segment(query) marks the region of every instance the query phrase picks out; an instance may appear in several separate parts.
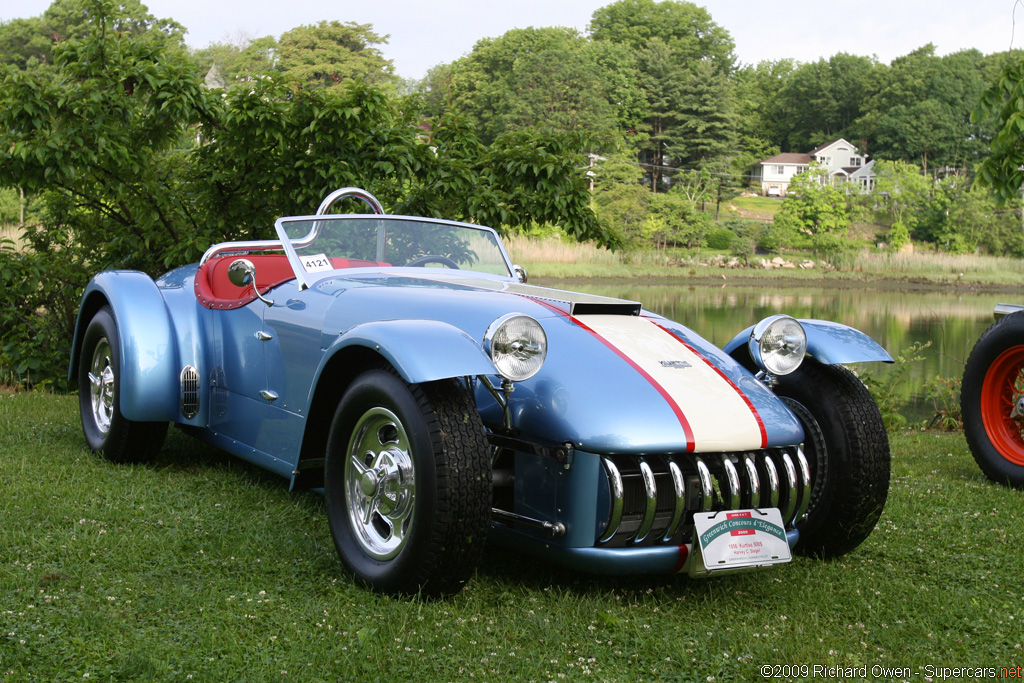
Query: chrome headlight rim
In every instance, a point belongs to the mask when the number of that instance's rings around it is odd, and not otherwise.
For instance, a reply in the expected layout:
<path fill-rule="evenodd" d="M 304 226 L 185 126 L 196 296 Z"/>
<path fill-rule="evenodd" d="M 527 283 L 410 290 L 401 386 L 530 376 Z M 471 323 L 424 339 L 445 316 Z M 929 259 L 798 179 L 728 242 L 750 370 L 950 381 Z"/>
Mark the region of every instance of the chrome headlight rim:
<path fill-rule="evenodd" d="M 515 312 L 500 316 L 490 324 L 483 338 L 483 350 L 491 360 L 500 376 L 511 381 L 523 381 L 532 377 L 540 370 L 546 360 L 547 346 L 547 338 L 544 329 L 536 319 L 526 314 Z"/>
<path fill-rule="evenodd" d="M 777 314 L 763 319 L 752 328 L 748 344 L 750 356 L 759 369 L 771 376 L 782 376 L 790 374 L 799 368 L 807 351 L 807 341 L 806 332 L 800 322 L 791 316 L 783 314 Z M 780 336 L 784 340 L 780 346 L 779 342 Z"/>

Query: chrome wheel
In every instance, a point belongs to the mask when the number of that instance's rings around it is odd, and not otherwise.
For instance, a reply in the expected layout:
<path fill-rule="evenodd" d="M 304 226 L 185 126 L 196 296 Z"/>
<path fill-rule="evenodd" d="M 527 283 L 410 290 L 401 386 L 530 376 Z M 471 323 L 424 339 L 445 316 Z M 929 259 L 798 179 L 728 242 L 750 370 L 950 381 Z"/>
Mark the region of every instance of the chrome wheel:
<path fill-rule="evenodd" d="M 345 491 L 349 520 L 356 539 L 366 554 L 378 561 L 388 560 L 400 552 L 405 543 L 412 524 L 415 496 L 415 474 L 410 452 L 410 442 L 404 426 L 394 413 L 382 407 L 375 407 L 365 412 L 356 424 L 349 442 L 345 467 Z"/>
<path fill-rule="evenodd" d="M 105 336 L 98 341 L 94 350 L 88 374 L 90 397 L 93 418 L 96 427 L 100 433 L 105 435 L 109 432 L 113 416 L 115 400 L 115 372 L 113 368 L 111 347 Z"/>

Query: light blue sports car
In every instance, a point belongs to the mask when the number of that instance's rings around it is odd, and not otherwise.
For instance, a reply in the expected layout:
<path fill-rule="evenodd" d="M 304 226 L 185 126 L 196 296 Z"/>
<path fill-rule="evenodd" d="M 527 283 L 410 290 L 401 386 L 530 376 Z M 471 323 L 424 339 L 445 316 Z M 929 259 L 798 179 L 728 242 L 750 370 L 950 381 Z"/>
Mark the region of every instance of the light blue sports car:
<path fill-rule="evenodd" d="M 428 218 L 386 215 L 372 194 L 350 187 L 328 195 L 314 215 L 279 218 L 274 240 L 214 244 L 197 263 L 173 270 L 154 280 L 139 271 L 105 271 L 91 281 L 82 297 L 69 375 L 78 382 L 83 429 L 90 447 L 116 462 L 144 462 L 160 449 L 168 424 L 289 479 L 292 487 L 323 489 L 336 551 L 357 579 L 382 592 L 435 595 L 455 593 L 473 573 L 486 539 L 589 572 L 634 574 L 684 572 L 696 576 L 768 567 L 791 560 L 791 552 L 827 557 L 848 553 L 870 535 L 887 498 L 890 454 L 882 419 L 865 386 L 842 364 L 892 359 L 868 336 L 840 324 L 775 315 L 758 322 L 719 349 L 685 326 L 644 310 L 639 303 L 526 285 L 526 272 L 512 264 L 494 229 Z M 338 215 L 329 210 L 343 196 L 363 200 L 374 213 Z"/>

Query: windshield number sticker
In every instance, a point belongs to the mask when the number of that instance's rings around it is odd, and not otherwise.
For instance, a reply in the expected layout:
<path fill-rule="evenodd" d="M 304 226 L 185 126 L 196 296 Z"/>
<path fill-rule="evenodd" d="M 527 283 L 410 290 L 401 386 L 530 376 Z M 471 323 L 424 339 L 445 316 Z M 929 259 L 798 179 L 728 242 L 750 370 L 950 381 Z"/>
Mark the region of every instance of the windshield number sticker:
<path fill-rule="evenodd" d="M 331 261 L 324 253 L 299 257 L 300 261 L 304 269 L 308 272 L 317 272 L 329 270 L 333 270 L 334 267 Z"/>

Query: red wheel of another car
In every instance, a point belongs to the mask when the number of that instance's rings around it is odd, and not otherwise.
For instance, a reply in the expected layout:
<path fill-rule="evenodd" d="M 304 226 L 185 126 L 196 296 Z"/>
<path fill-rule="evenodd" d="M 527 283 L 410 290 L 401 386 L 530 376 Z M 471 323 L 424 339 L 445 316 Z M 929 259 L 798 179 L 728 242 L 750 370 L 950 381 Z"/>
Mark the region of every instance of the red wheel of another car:
<path fill-rule="evenodd" d="M 1024 402 L 1024 313 L 1018 313 L 1000 319 L 985 332 L 974 347 L 966 365 L 961 394 L 961 404 L 966 439 L 976 461 L 984 473 L 994 481 L 1024 488 Z"/>
<path fill-rule="evenodd" d="M 1024 465 L 1024 438 L 1021 433 L 1024 426 L 1020 418 L 1024 418 L 1017 409 L 1017 404 L 1024 396 L 1024 346 L 1016 346 L 1005 351 L 993 362 L 985 376 L 981 394 L 981 413 L 986 431 L 995 447 L 1009 461 L 1018 465 Z"/>

